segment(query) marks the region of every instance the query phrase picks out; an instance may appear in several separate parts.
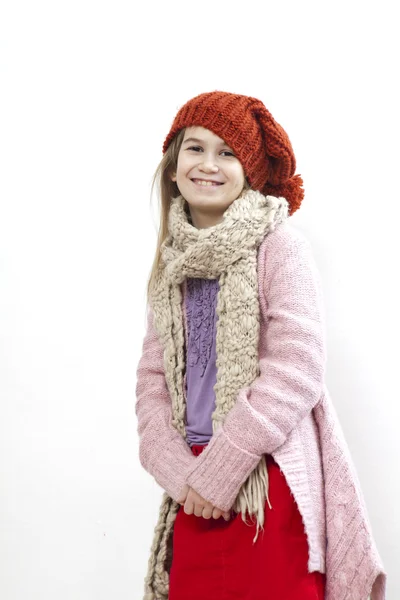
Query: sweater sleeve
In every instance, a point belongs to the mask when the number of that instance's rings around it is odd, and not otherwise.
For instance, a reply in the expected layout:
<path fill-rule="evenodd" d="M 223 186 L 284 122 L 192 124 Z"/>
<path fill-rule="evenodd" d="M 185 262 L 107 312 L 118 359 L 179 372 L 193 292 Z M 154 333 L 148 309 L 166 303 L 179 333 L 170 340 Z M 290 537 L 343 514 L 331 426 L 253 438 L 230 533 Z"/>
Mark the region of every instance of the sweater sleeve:
<path fill-rule="evenodd" d="M 227 510 L 232 506 L 241 486 L 264 453 L 271 453 L 284 443 L 288 435 L 319 401 L 323 385 L 325 365 L 325 327 L 320 280 L 308 241 L 298 232 L 286 224 L 268 236 L 262 244 L 258 263 L 259 295 L 261 318 L 259 353 L 260 374 L 251 385 L 240 390 L 236 403 L 227 416 L 223 425 L 213 436 L 206 450 L 200 455 L 187 472 L 187 483 L 200 494 L 220 509 Z"/>
<path fill-rule="evenodd" d="M 185 483 L 185 474 L 189 467 L 196 459 L 185 440 L 172 424 L 172 408 L 170 395 L 166 383 L 163 361 L 163 348 L 153 324 L 153 312 L 148 306 L 147 332 L 144 338 L 142 354 L 137 369 L 136 398 L 135 410 L 138 421 L 139 447 L 139 455 L 140 461 L 145 470 L 150 473 L 161 487 L 176 501 L 179 496 Z"/>

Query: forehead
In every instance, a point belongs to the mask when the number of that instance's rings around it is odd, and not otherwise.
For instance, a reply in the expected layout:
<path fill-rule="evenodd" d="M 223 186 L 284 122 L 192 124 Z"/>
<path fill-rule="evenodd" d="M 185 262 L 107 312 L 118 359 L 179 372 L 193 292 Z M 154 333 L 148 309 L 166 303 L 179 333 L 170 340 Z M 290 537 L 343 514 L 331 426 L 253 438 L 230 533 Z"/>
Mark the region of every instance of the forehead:
<path fill-rule="evenodd" d="M 193 139 L 199 142 L 205 142 L 228 146 L 225 141 L 210 130 L 200 126 L 186 127 L 183 143 L 184 142 L 189 139 Z"/>

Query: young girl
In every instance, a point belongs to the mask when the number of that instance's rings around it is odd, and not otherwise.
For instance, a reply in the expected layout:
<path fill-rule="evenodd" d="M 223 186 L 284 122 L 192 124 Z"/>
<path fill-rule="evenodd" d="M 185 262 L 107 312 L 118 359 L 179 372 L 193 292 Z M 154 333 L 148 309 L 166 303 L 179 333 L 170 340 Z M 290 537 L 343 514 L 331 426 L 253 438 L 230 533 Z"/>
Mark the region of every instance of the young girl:
<path fill-rule="evenodd" d="M 368 600 L 384 600 L 386 577 L 373 539 L 359 483 L 333 407 L 324 384 L 325 354 L 323 311 L 320 282 L 309 244 L 288 222 L 288 216 L 300 207 L 304 192 L 289 138 L 261 101 L 251 97 L 216 91 L 192 98 L 179 111 L 163 144 L 164 155 L 156 173 L 161 179 L 161 222 L 156 254 L 148 288 L 148 325 L 137 373 L 137 413 L 141 463 L 165 491 L 151 551 L 144 600 Z"/>

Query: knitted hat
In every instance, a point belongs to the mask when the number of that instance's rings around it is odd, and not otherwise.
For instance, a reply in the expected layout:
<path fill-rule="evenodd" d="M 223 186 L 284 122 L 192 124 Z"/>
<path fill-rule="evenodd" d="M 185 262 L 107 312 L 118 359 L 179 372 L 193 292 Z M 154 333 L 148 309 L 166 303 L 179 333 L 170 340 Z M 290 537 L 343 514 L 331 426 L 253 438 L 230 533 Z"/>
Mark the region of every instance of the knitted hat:
<path fill-rule="evenodd" d="M 219 91 L 214 91 L 196 96 L 180 108 L 163 145 L 164 154 L 175 136 L 182 128 L 200 126 L 208 129 L 220 137 L 232 148 L 243 167 L 251 188 L 264 194 L 278 197 L 282 196 L 289 202 L 289 213 L 293 214 L 299 207 L 304 196 L 303 181 L 300 175 L 294 175 L 296 164 L 294 153 L 288 136 L 282 127 L 277 123 L 261 101 L 256 98 Z"/>

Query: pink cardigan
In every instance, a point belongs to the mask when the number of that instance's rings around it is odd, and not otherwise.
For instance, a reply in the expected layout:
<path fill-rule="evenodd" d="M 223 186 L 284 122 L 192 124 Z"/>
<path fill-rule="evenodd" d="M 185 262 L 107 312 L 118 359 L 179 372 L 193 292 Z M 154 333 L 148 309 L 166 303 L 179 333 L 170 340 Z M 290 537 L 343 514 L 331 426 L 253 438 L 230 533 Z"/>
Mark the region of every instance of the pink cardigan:
<path fill-rule="evenodd" d="M 324 376 L 326 357 L 324 335 L 325 329 L 323 304 L 320 280 L 309 243 L 296 229 L 286 223 L 279 226 L 263 240 L 258 253 L 258 271 L 260 314 L 260 331 L 259 352 L 260 374 L 251 385 L 240 391 L 236 404 L 217 433 L 213 435 L 207 448 L 200 456 L 194 457 L 187 443 L 172 425 L 171 402 L 164 375 L 163 350 L 153 325 L 153 316 L 150 307 L 142 355 L 137 369 L 136 410 L 140 442 L 139 453 L 141 464 L 175 501 L 186 482 L 212 504 L 224 510 L 231 508 L 241 486 L 265 452 L 272 454 L 285 476 L 302 515 L 309 546 L 309 571 L 318 570 L 327 574 L 326 600 L 368 600 L 383 600 L 385 596 L 386 576 L 374 542 L 359 482 L 335 411 L 324 384 Z"/>

